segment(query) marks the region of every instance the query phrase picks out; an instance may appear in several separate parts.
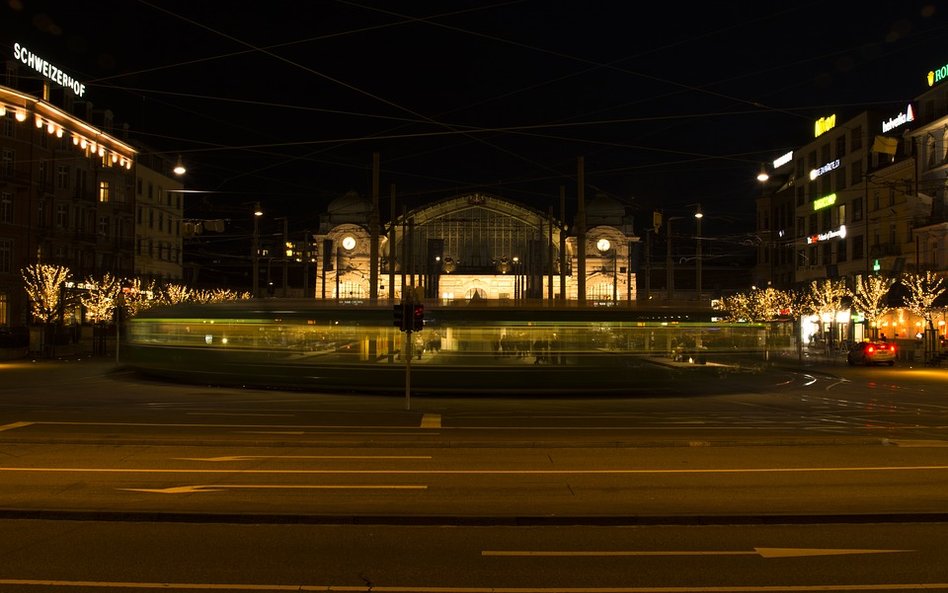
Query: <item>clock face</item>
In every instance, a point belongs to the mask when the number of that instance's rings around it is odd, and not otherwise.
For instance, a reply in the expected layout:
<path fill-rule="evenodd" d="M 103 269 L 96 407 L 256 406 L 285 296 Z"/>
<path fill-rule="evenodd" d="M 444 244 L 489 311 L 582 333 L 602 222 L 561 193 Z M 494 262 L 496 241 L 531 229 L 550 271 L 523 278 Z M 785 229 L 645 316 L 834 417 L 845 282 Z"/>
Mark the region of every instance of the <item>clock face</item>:
<path fill-rule="evenodd" d="M 343 248 L 347 250 L 352 250 L 356 245 L 356 240 L 351 236 L 347 236 L 343 238 L 342 243 Z"/>
<path fill-rule="evenodd" d="M 602 238 L 596 243 L 597 249 L 601 252 L 605 252 L 610 250 L 611 244 L 608 239 Z"/>

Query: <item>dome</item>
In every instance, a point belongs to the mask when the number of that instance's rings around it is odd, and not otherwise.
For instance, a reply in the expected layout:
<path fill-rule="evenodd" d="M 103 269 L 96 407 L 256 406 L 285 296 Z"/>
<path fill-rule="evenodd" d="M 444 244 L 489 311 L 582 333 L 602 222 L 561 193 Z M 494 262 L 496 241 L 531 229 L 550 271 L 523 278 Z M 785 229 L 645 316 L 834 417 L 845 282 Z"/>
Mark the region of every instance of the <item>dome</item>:
<path fill-rule="evenodd" d="M 619 201 L 604 194 L 599 193 L 591 200 L 586 207 L 586 216 L 587 226 L 593 226 L 597 224 L 604 224 L 617 226 L 622 223 L 625 212 L 625 208 Z"/>
<path fill-rule="evenodd" d="M 367 215 L 371 210 L 371 202 L 354 191 L 350 191 L 340 197 L 335 199 L 328 205 L 327 211 L 331 216 L 344 215 Z"/>
<path fill-rule="evenodd" d="M 361 196 L 356 191 L 350 191 L 342 196 L 331 201 L 327 208 L 326 216 L 324 216 L 325 222 L 333 226 L 338 224 L 349 223 L 362 225 L 368 223 L 372 207 L 371 201 Z"/>

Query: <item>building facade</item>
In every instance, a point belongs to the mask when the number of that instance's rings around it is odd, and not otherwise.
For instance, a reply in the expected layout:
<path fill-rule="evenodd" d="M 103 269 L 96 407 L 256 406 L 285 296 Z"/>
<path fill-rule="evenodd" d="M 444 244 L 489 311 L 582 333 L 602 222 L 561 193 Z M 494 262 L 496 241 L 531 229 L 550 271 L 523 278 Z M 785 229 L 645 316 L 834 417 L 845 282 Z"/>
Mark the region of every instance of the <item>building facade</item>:
<path fill-rule="evenodd" d="M 372 299 L 403 299 L 411 286 L 425 298 L 452 301 L 479 299 L 507 301 L 589 301 L 612 304 L 636 299 L 635 272 L 631 255 L 638 240 L 623 206 L 604 195 L 595 196 L 583 210 L 584 229 L 570 233 L 560 219 L 494 195 L 474 193 L 446 198 L 391 218 L 386 224 L 372 225 L 379 216 L 371 201 L 352 192 L 333 201 L 321 217 L 319 232 L 314 236 L 319 253 L 316 266 L 315 297 L 321 299 L 355 300 Z"/>
<path fill-rule="evenodd" d="M 134 165 L 138 152 L 129 144 L 44 99 L 35 97 L 6 86 L 0 86 L 0 325 L 24 325 L 29 322 L 29 309 L 20 271 L 27 266 L 39 263 L 69 266 L 76 281 L 108 272 L 117 276 L 131 276 L 134 270 Z M 91 118 L 91 104 L 78 103 L 74 106 Z M 101 112 L 107 122 L 111 117 L 110 112 Z"/>

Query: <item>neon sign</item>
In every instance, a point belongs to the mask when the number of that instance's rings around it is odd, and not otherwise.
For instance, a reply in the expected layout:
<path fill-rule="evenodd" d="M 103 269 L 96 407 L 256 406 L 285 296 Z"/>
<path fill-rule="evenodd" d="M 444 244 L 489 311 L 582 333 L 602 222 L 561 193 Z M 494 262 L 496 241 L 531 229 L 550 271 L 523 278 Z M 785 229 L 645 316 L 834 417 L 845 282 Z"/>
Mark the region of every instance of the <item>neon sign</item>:
<path fill-rule="evenodd" d="M 820 176 L 839 167 L 840 165 L 840 160 L 836 158 L 836 160 L 826 164 L 821 167 L 817 169 L 811 170 L 810 175 L 811 180 L 815 179 Z"/>
<path fill-rule="evenodd" d="M 930 71 L 927 76 L 928 85 L 931 87 L 948 77 L 948 63 L 936 70 Z"/>
<path fill-rule="evenodd" d="M 791 151 L 778 158 L 773 161 L 773 168 L 776 169 L 791 161 L 792 159 L 793 152 Z"/>
<path fill-rule="evenodd" d="M 895 128 L 915 120 L 914 111 L 911 104 L 909 104 L 904 112 L 902 112 L 887 121 L 882 121 L 882 131 L 885 133 Z"/>
<path fill-rule="evenodd" d="M 832 115 L 818 119 L 815 123 L 815 137 L 818 137 L 836 126 L 836 115 L 832 113 Z"/>
<path fill-rule="evenodd" d="M 837 196 L 833 193 L 818 199 L 813 202 L 813 210 L 816 211 L 829 206 L 835 204 Z"/>
<path fill-rule="evenodd" d="M 14 43 L 14 59 L 35 70 L 48 79 L 70 90 L 79 97 L 83 97 L 85 90 L 85 85 L 76 80 L 64 72 L 41 57 L 33 53 L 18 43 Z"/>
<path fill-rule="evenodd" d="M 846 238 L 846 225 L 841 225 L 838 229 L 810 236 L 806 238 L 807 244 L 811 244 L 835 238 Z"/>

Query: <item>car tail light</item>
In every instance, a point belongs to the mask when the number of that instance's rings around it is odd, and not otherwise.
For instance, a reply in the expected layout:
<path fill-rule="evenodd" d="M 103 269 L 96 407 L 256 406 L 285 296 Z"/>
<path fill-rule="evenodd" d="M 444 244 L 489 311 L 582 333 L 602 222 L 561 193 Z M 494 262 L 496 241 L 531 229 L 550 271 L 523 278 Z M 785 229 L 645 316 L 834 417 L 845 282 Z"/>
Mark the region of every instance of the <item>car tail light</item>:
<path fill-rule="evenodd" d="M 894 353 L 896 349 L 896 348 L 895 344 L 891 344 L 889 347 L 890 350 Z"/>
<path fill-rule="evenodd" d="M 873 346 L 868 346 L 867 348 L 867 352 L 869 353 L 873 353 L 875 349 Z"/>

